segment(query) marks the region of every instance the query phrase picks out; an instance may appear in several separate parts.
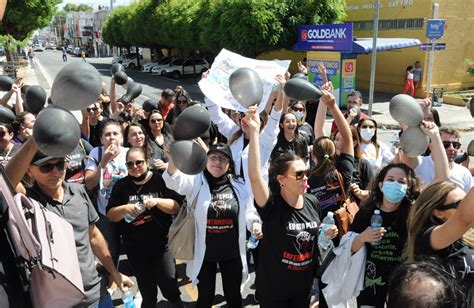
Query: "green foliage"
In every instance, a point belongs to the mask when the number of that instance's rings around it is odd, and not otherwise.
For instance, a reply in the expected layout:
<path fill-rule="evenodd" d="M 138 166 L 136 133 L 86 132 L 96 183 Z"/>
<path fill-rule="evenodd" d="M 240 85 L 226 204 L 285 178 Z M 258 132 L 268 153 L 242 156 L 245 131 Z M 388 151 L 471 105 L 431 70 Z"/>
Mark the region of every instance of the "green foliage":
<path fill-rule="evenodd" d="M 90 6 L 86 4 L 79 4 L 77 7 L 77 12 L 93 12 L 93 8 Z"/>
<path fill-rule="evenodd" d="M 345 16 L 345 0 L 339 0 L 193 0 L 145 0 L 125 8 L 119 8 L 109 17 L 103 30 L 103 36 L 105 41 L 110 44 L 123 47 L 130 46 L 142 46 L 151 47 L 160 46 L 195 49 L 216 53 L 225 48 L 252 57 L 264 52 L 278 49 L 291 47 L 297 40 L 297 26 L 304 24 L 315 24 L 340 22 Z"/>
<path fill-rule="evenodd" d="M 77 12 L 78 10 L 78 5 L 71 3 L 67 3 L 63 8 L 64 11 L 67 12 Z"/>
<path fill-rule="evenodd" d="M 28 37 L 34 30 L 47 26 L 50 22 L 53 15 L 56 10 L 56 5 L 62 1 L 60 0 L 16 0 L 12 1 L 8 1 L 7 4 L 3 20 L 0 26 L 0 35 L 8 35 L 17 40 L 22 41 Z"/>
<path fill-rule="evenodd" d="M 67 3 L 63 8 L 64 11 L 67 12 L 92 12 L 93 10 L 94 9 L 90 6 L 86 4 L 78 4 L 78 5 L 71 3 Z"/>

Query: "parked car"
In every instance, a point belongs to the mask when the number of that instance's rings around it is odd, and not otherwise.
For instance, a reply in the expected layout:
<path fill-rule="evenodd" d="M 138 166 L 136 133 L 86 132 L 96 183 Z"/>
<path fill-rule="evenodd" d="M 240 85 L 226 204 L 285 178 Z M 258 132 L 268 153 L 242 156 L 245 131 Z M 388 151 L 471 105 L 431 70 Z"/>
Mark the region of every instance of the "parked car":
<path fill-rule="evenodd" d="M 165 66 L 161 68 L 160 75 L 168 75 L 175 79 L 179 79 L 183 75 L 187 75 L 197 73 L 201 73 L 209 69 L 210 65 L 209 65 L 208 61 L 203 58 L 198 58 L 194 59 L 192 58 L 188 58 L 180 63 L 176 61 L 173 62 L 171 66 Z"/>
<path fill-rule="evenodd" d="M 165 57 L 161 59 L 160 60 L 144 64 L 141 71 L 143 72 L 147 72 L 147 73 L 151 72 L 153 68 L 158 66 L 165 65 L 169 65 L 170 63 L 174 58 L 172 57 Z"/>
<path fill-rule="evenodd" d="M 67 51 L 67 53 L 73 53 L 73 52 L 76 47 L 75 45 L 68 45 L 66 49 Z"/>
<path fill-rule="evenodd" d="M 132 59 L 124 59 L 121 64 L 126 68 L 134 69 L 135 68 L 138 66 L 138 62 L 136 57 Z"/>
<path fill-rule="evenodd" d="M 34 52 L 43 52 L 44 50 L 44 49 L 41 45 L 37 44 L 38 45 L 34 45 L 33 48 L 32 48 Z"/>
<path fill-rule="evenodd" d="M 5 50 L 3 46 L 0 46 L 0 56 L 6 55 L 5 54 Z"/>
<path fill-rule="evenodd" d="M 52 43 L 47 43 L 45 46 L 45 50 L 52 50 L 56 49 L 56 45 Z"/>

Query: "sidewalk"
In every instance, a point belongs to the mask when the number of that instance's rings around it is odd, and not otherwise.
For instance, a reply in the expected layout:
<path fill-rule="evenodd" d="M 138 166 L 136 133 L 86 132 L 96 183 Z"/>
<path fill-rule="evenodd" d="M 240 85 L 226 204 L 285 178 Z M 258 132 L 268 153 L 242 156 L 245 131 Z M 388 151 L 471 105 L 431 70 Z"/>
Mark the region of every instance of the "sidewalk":
<path fill-rule="evenodd" d="M 440 107 L 434 107 L 439 113 L 442 125 L 462 131 L 474 131 L 474 120 L 471 116 L 468 108 L 452 105 L 444 104 Z M 393 94 L 377 92 L 374 95 L 374 103 L 372 107 L 372 116 L 377 122 L 379 127 L 385 129 L 400 129 L 400 125 L 390 116 L 389 109 L 389 100 L 395 95 Z M 364 104 L 362 110 L 368 114 L 368 104 Z M 368 101 L 368 94 L 363 92 L 364 103 Z"/>

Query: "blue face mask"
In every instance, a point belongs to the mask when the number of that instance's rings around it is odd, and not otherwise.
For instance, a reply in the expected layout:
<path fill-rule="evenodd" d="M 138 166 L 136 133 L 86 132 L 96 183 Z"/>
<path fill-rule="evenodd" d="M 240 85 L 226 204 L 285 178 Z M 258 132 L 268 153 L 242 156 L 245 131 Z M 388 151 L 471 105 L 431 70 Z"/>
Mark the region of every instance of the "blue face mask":
<path fill-rule="evenodd" d="M 406 196 L 407 186 L 408 185 L 397 183 L 399 182 L 389 182 L 387 181 L 383 183 L 382 190 L 383 195 L 386 200 L 392 203 L 398 203 Z"/>

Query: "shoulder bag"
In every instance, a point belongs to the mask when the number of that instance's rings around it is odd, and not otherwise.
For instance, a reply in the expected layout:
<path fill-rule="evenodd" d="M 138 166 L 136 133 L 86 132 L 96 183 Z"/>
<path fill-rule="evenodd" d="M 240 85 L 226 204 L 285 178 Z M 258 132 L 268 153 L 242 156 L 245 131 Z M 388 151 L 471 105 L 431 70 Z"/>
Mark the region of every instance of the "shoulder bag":
<path fill-rule="evenodd" d="M 359 210 L 359 206 L 350 196 L 346 194 L 342 177 L 338 171 L 337 176 L 340 187 L 341 188 L 343 204 L 334 214 L 334 215 L 338 229 L 338 235 L 340 239 L 341 237 L 349 231 L 350 224 L 352 223 L 356 215 Z"/>

